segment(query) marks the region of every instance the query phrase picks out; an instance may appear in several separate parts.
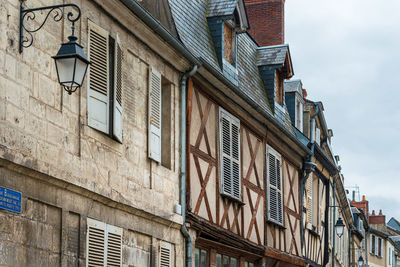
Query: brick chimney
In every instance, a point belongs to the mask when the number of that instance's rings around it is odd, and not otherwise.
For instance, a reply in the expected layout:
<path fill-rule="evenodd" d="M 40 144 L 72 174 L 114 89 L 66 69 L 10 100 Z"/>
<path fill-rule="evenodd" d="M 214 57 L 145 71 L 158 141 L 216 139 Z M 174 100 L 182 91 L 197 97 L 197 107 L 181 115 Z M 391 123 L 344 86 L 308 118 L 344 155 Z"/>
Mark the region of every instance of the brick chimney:
<path fill-rule="evenodd" d="M 378 216 L 377 214 L 376 216 L 374 209 L 369 217 L 369 223 L 372 224 L 378 224 L 382 225 L 383 223 L 383 226 L 386 222 L 386 220 L 385 215 L 382 214 L 382 210 L 380 208 Z"/>
<path fill-rule="evenodd" d="M 245 0 L 245 2 L 250 28 L 248 32 L 257 43 L 260 46 L 267 46 L 284 44 L 284 10 L 285 0 Z"/>
<path fill-rule="evenodd" d="M 350 203 L 350 205 L 357 208 L 358 209 L 363 210 L 367 218 L 369 217 L 369 203 L 366 199 L 365 195 L 362 196 L 362 201 L 356 202 L 358 201 L 352 200 Z"/>

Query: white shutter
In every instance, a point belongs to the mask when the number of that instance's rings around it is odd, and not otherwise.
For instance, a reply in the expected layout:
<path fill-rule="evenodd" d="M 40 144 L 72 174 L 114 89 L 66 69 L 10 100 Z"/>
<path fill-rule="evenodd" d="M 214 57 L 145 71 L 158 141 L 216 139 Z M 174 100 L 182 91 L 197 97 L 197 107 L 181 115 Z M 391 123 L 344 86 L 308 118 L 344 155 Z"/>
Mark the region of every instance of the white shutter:
<path fill-rule="evenodd" d="M 221 193 L 231 196 L 237 199 L 241 199 L 241 183 L 240 160 L 240 121 L 235 117 L 220 107 L 219 111 L 220 125 L 219 123 L 220 139 L 220 159 L 221 165 L 220 169 L 221 183 Z"/>
<path fill-rule="evenodd" d="M 161 80 L 161 73 L 157 71 L 153 68 L 150 68 L 149 77 L 149 86 L 148 121 L 148 156 L 157 162 L 161 162 L 161 117 L 162 105 L 161 101 L 162 97 L 161 91 L 162 87 Z"/>
<path fill-rule="evenodd" d="M 98 221 L 88 218 L 87 221 L 87 267 L 122 267 L 122 237 L 123 229 Z"/>
<path fill-rule="evenodd" d="M 122 102 L 122 52 L 120 44 L 120 39 L 117 33 L 115 42 L 114 59 L 114 85 L 113 108 L 113 134 L 118 141 L 122 142 L 122 126 L 123 120 L 122 113 L 123 115 Z"/>
<path fill-rule="evenodd" d="M 378 251 L 379 247 L 378 244 L 379 246 L 378 241 L 379 239 L 376 235 L 375 240 L 375 255 L 378 255 Z"/>
<path fill-rule="evenodd" d="M 160 267 L 171 267 L 172 265 L 172 245 L 169 243 L 161 241 L 160 243 L 159 264 Z"/>
<path fill-rule="evenodd" d="M 312 224 L 312 196 L 313 198 L 312 191 L 313 186 L 312 184 L 313 178 L 311 174 L 307 179 L 306 182 L 306 214 L 307 222 L 311 224 Z"/>
<path fill-rule="evenodd" d="M 111 225 L 106 225 L 107 231 L 107 242 L 106 257 L 107 267 L 121 267 L 122 265 L 122 229 Z"/>
<path fill-rule="evenodd" d="M 268 220 L 270 220 L 283 225 L 283 216 L 282 181 L 282 172 L 281 155 L 271 147 L 267 145 L 266 149 L 267 153 L 266 159 L 267 171 L 267 194 Z"/>
<path fill-rule="evenodd" d="M 88 48 L 88 54 L 90 62 L 88 73 L 88 93 L 87 98 L 88 120 L 88 125 L 96 129 L 105 133 L 109 133 L 109 55 L 109 33 L 105 30 L 96 25 L 89 20 L 88 27 L 89 27 Z"/>
<path fill-rule="evenodd" d="M 87 266 L 90 267 L 105 266 L 105 255 L 106 233 L 106 223 L 96 221 L 88 218 L 87 221 L 87 254 L 86 252 L 87 258 Z"/>
<path fill-rule="evenodd" d="M 318 145 L 320 145 L 320 129 L 316 127 L 315 134 L 315 140 Z"/>

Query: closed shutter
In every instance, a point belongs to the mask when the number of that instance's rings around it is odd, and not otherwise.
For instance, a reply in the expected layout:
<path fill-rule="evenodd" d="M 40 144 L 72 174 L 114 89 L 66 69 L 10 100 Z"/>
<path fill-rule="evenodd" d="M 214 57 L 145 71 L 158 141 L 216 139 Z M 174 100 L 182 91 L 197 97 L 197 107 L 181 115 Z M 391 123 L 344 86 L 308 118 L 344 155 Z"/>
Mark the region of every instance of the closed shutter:
<path fill-rule="evenodd" d="M 157 162 L 161 162 L 161 111 L 162 105 L 161 101 L 162 97 L 161 90 L 162 86 L 161 81 L 161 73 L 152 68 L 151 67 L 149 74 L 149 86 L 148 121 L 148 156 Z"/>
<path fill-rule="evenodd" d="M 88 218 L 87 221 L 87 267 L 122 267 L 122 229 L 105 223 Z"/>
<path fill-rule="evenodd" d="M 267 198 L 268 202 L 267 204 L 268 210 L 268 220 L 281 224 L 283 224 L 283 217 L 282 184 L 281 155 L 271 147 L 267 145 L 266 149 L 267 153 L 266 160 L 267 158 L 267 176 L 268 194 Z"/>
<path fill-rule="evenodd" d="M 88 125 L 96 129 L 105 133 L 108 133 L 109 129 L 109 56 L 109 33 L 105 30 L 96 25 L 90 21 L 88 24 L 89 29 L 88 46 L 88 51 L 89 59 L 91 62 L 88 73 L 88 92 L 87 99 Z"/>
<path fill-rule="evenodd" d="M 320 145 L 320 129 L 318 128 L 316 128 L 315 133 L 315 139 L 317 144 Z"/>
<path fill-rule="evenodd" d="M 105 256 L 106 232 L 106 224 L 101 222 L 96 221 L 88 218 L 87 223 L 88 230 L 87 233 L 87 266 L 90 267 L 104 266 L 105 262 L 104 260 Z"/>
<path fill-rule="evenodd" d="M 323 227 L 322 223 L 324 220 L 323 200 L 325 194 L 324 193 L 324 187 L 323 183 L 319 180 L 318 179 L 319 187 L 319 221 L 319 230 L 321 234 L 323 231 Z"/>
<path fill-rule="evenodd" d="M 161 242 L 160 245 L 159 262 L 159 266 L 162 267 L 171 267 L 172 265 L 172 245 L 169 243 L 165 242 Z"/>
<path fill-rule="evenodd" d="M 222 187 L 221 189 L 221 193 L 231 196 L 237 199 L 241 199 L 241 183 L 240 160 L 240 121 L 235 117 L 220 107 L 219 113 L 220 123 L 219 127 L 220 133 L 220 156 L 221 168 L 220 166 L 221 182 Z"/>
<path fill-rule="evenodd" d="M 379 246 L 378 245 L 378 241 L 379 239 L 376 235 L 375 237 L 375 247 L 374 251 L 375 255 L 378 255 Z"/>
<path fill-rule="evenodd" d="M 312 186 L 313 177 L 311 176 L 309 176 L 306 181 L 306 214 L 307 222 L 311 224 L 312 224 L 312 192 L 313 184 Z"/>
<path fill-rule="evenodd" d="M 122 102 L 122 52 L 120 44 L 120 39 L 117 33 L 115 43 L 115 47 L 114 56 L 115 54 L 114 63 L 114 80 L 113 113 L 113 135 L 118 141 L 122 142 L 122 128 L 123 118 L 122 113 L 123 115 Z"/>
<path fill-rule="evenodd" d="M 106 257 L 107 267 L 121 267 L 122 265 L 121 260 L 122 248 L 121 250 L 122 244 L 121 246 L 122 238 L 122 229 L 114 226 L 108 225 L 107 226 L 107 255 Z"/>

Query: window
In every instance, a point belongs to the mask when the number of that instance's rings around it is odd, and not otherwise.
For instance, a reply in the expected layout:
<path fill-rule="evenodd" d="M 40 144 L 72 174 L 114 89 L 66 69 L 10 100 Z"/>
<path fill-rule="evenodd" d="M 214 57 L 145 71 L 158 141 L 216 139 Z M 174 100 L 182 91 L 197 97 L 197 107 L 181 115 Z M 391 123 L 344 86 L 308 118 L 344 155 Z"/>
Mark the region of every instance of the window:
<path fill-rule="evenodd" d="M 275 90 L 276 102 L 281 105 L 283 105 L 283 97 L 284 99 L 283 92 L 283 76 L 281 72 L 277 70 L 275 73 Z"/>
<path fill-rule="evenodd" d="M 167 242 L 162 241 L 160 242 L 159 259 L 159 266 L 162 267 L 172 267 L 172 246 L 171 244 Z"/>
<path fill-rule="evenodd" d="M 160 72 L 153 68 L 150 68 L 149 73 L 149 86 L 148 109 L 148 157 L 160 163 L 165 167 L 171 169 L 171 132 L 172 128 L 171 119 L 172 88 L 172 84 L 163 77 Z"/>
<path fill-rule="evenodd" d="M 222 189 L 221 187 L 221 193 L 239 200 L 241 200 L 241 182 L 240 159 L 240 121 L 234 116 L 221 108 L 219 110 L 219 115 L 220 121 L 219 121 L 220 143 L 219 141 L 220 149 L 220 172 Z"/>
<path fill-rule="evenodd" d="M 370 235 L 370 252 L 371 254 L 375 254 L 375 253 L 376 249 L 375 251 L 376 244 L 375 237 L 374 235 Z"/>
<path fill-rule="evenodd" d="M 88 49 L 89 59 L 91 62 L 88 73 L 88 93 L 87 97 L 88 123 L 89 126 L 107 134 L 121 142 L 122 142 L 122 127 L 123 115 L 122 102 L 122 52 L 118 35 L 117 33 L 114 40 L 107 31 L 89 21 L 88 28 L 89 26 Z"/>
<path fill-rule="evenodd" d="M 88 218 L 87 221 L 87 266 L 122 266 L 121 256 L 122 229 L 111 225 Z"/>
<path fill-rule="evenodd" d="M 246 260 L 244 267 L 254 267 L 255 266 L 254 263 L 248 262 Z"/>
<path fill-rule="evenodd" d="M 237 259 L 233 257 L 230 257 L 225 255 L 217 254 L 216 258 L 217 262 L 217 263 L 216 267 L 239 267 L 239 263 Z"/>
<path fill-rule="evenodd" d="M 267 145 L 266 149 L 267 153 L 266 159 L 267 171 L 266 183 L 267 185 L 267 208 L 268 206 L 267 214 L 267 218 L 271 221 L 283 225 L 283 221 L 282 186 L 282 166 L 281 155 L 271 147 Z"/>
<path fill-rule="evenodd" d="M 201 249 L 197 248 L 195 248 L 195 267 L 207 267 L 208 259 L 207 254 L 208 254 L 206 250 Z"/>
<path fill-rule="evenodd" d="M 229 22 L 224 23 L 224 59 L 233 66 L 235 66 L 236 62 L 236 34 L 234 28 L 233 22 Z"/>
<path fill-rule="evenodd" d="M 377 248 L 376 254 L 378 257 L 382 257 L 383 253 L 383 244 L 382 240 L 383 242 L 382 238 L 377 238 L 378 244 L 376 248 Z"/>

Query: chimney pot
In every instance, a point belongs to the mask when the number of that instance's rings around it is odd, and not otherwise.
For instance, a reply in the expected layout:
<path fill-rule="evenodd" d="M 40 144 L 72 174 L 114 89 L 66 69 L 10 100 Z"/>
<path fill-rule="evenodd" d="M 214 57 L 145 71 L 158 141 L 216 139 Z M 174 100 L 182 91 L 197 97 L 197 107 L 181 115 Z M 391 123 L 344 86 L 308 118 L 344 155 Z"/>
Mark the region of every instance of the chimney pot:
<path fill-rule="evenodd" d="M 366 201 L 366 198 L 364 194 L 362 197 L 362 201 Z"/>
<path fill-rule="evenodd" d="M 379 215 L 384 215 L 382 213 L 382 209 L 379 210 Z"/>
<path fill-rule="evenodd" d="M 372 210 L 372 216 L 375 216 L 375 210 Z"/>

